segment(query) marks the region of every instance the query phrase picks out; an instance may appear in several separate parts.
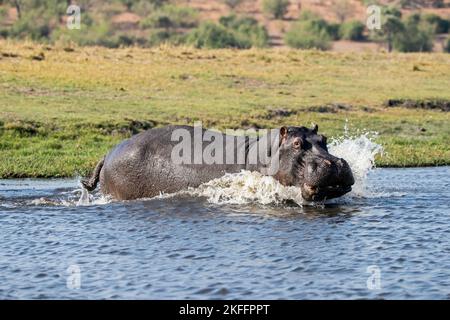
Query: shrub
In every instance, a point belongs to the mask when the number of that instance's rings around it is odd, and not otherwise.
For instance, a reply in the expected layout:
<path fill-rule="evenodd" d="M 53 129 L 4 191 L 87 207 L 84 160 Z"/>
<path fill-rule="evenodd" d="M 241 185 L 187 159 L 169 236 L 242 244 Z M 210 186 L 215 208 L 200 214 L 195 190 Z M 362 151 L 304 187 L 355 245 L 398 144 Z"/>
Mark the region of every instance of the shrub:
<path fill-rule="evenodd" d="M 228 15 L 220 18 L 219 22 L 225 27 L 232 30 L 235 34 L 242 42 L 246 42 L 250 43 L 254 47 L 266 47 L 269 39 L 267 31 L 265 27 L 260 25 L 256 19 L 248 17 L 238 17 L 235 15 Z"/>
<path fill-rule="evenodd" d="M 339 40 L 341 37 L 340 33 L 340 29 L 341 25 L 337 23 L 331 23 L 326 25 L 326 30 L 332 40 Z"/>
<path fill-rule="evenodd" d="M 216 24 L 211 22 L 203 22 L 199 27 L 195 29 L 188 35 L 187 39 L 187 43 L 191 44 L 198 48 L 228 48 L 232 47 L 237 48 L 247 48 L 251 47 L 251 43 L 238 38 L 235 33 L 228 29 L 224 26 L 220 24 Z"/>
<path fill-rule="evenodd" d="M 183 44 L 186 40 L 186 36 L 177 32 L 168 30 L 156 30 L 151 33 L 149 38 L 148 41 L 148 45 L 151 46 L 156 46 L 165 43 L 169 43 L 175 45 Z"/>
<path fill-rule="evenodd" d="M 316 20 L 300 20 L 294 24 L 290 30 L 285 34 L 285 41 L 287 45 L 294 48 L 309 49 L 314 48 L 322 50 L 328 50 L 331 46 L 330 42 L 331 38 L 328 33 L 326 29 L 322 27 L 318 24 Z"/>
<path fill-rule="evenodd" d="M 299 17 L 299 21 L 311 21 L 315 28 L 322 30 L 325 30 L 332 40 L 339 40 L 340 38 L 339 30 L 340 28 L 340 24 L 336 23 L 329 23 L 317 14 L 313 12 L 309 11 L 302 11 L 302 12 Z"/>
<path fill-rule="evenodd" d="M 433 26 L 433 29 L 434 33 L 448 33 L 450 28 L 450 21 L 442 18 L 439 16 L 435 14 L 427 14 L 423 16 L 423 20 L 427 23 Z"/>
<path fill-rule="evenodd" d="M 432 51 L 433 47 L 433 31 L 430 25 L 425 24 L 421 23 L 421 17 L 417 14 L 409 16 L 405 23 L 402 31 L 396 34 L 395 33 L 393 44 L 394 48 L 402 52 L 425 52 Z"/>
<path fill-rule="evenodd" d="M 128 46 L 137 45 L 144 46 L 147 44 L 147 40 L 145 38 L 133 36 L 126 34 L 120 34 L 115 36 L 117 45 L 120 46 Z"/>
<path fill-rule="evenodd" d="M 115 37 L 112 31 L 111 27 L 108 23 L 104 22 L 99 24 L 94 24 L 90 26 L 82 26 L 81 29 L 68 30 L 67 28 L 63 27 L 56 30 L 52 35 L 52 40 L 55 41 L 66 43 L 74 42 L 81 46 L 91 46 L 95 45 L 108 47 L 115 48 L 120 46 L 120 41 L 126 42 L 125 39 L 120 40 L 119 37 Z"/>
<path fill-rule="evenodd" d="M 198 23 L 197 11 L 191 8 L 187 7 L 181 7 L 173 5 L 165 5 L 160 8 L 155 10 L 149 17 L 145 19 L 140 23 L 143 28 L 189 28 L 196 27 Z"/>
<path fill-rule="evenodd" d="M 263 5 L 263 12 L 277 19 L 282 19 L 287 12 L 287 9 L 289 4 L 289 0 L 263 0 L 262 7 Z"/>
<path fill-rule="evenodd" d="M 6 28 L 0 28 L 0 37 L 4 38 L 8 38 L 9 36 L 9 30 Z"/>
<path fill-rule="evenodd" d="M 305 11 L 301 11 L 300 16 L 299 14 L 298 20 L 317 20 L 321 19 L 321 16 L 318 14 L 314 12 L 307 10 L 303 10 Z"/>
<path fill-rule="evenodd" d="M 0 19 L 1 19 L 0 21 L 3 21 L 3 19 L 7 18 L 8 14 L 8 11 L 6 7 L 0 7 Z M 0 6 L 2 4 L 1 0 L 0 2 Z"/>
<path fill-rule="evenodd" d="M 450 53 L 450 37 L 448 37 L 446 41 L 446 43 L 444 47 L 444 52 Z"/>
<path fill-rule="evenodd" d="M 50 9 L 43 6 L 41 7 L 37 7 L 31 10 L 23 11 L 20 18 L 11 26 L 9 32 L 8 31 L 9 36 L 19 38 L 30 38 L 38 41 L 45 40 L 49 38 L 52 30 L 58 22 L 57 20 L 58 14 L 53 12 L 59 8 L 54 8 Z"/>
<path fill-rule="evenodd" d="M 374 30 L 370 32 L 370 36 L 372 40 L 381 40 L 386 42 L 387 46 L 388 52 L 391 52 L 393 48 L 393 43 L 394 39 L 398 34 L 402 33 L 405 27 L 401 19 L 402 14 L 400 10 L 394 6 L 385 6 L 382 10 L 382 16 L 381 14 L 382 21 L 380 30 Z"/>
<path fill-rule="evenodd" d="M 359 21 L 354 20 L 354 21 L 347 22 L 340 25 L 339 32 L 341 38 L 343 39 L 355 41 L 361 41 L 365 39 L 364 35 L 365 25 Z"/>
<path fill-rule="evenodd" d="M 330 26 L 326 20 L 325 20 L 319 15 L 310 11 L 305 11 L 300 14 L 298 21 L 312 21 L 315 27 L 316 28 L 323 29 L 327 30 Z M 338 24 L 334 24 L 336 27 L 340 25 Z"/>

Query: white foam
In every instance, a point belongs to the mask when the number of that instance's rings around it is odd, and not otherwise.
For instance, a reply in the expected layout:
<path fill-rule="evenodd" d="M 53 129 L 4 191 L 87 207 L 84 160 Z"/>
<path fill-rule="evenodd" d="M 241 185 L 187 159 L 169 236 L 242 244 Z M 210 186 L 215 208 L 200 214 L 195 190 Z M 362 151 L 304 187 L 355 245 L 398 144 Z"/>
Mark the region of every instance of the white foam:
<path fill-rule="evenodd" d="M 112 201 L 112 197 L 103 195 L 99 191 L 91 194 L 81 186 L 81 179 L 78 179 L 78 188 L 69 191 L 59 192 L 48 197 L 37 198 L 27 202 L 29 205 L 44 206 L 63 206 L 65 207 L 80 206 L 101 205 L 109 203 Z"/>
<path fill-rule="evenodd" d="M 102 193 L 91 194 L 83 187 L 79 188 L 81 189 L 76 190 L 77 192 L 81 192 L 81 194 L 78 201 L 77 201 L 75 205 L 78 206 L 102 205 L 109 203 L 113 200 L 110 196 L 101 194 Z"/>
<path fill-rule="evenodd" d="M 280 204 L 290 199 L 300 205 L 304 202 L 303 201 L 300 188 L 294 187 L 286 187 L 281 184 L 271 176 L 265 176 L 258 172 L 253 172 L 244 170 L 239 173 L 229 174 L 206 183 L 195 189 L 188 190 L 187 193 L 196 196 L 202 196 L 207 198 L 209 202 L 217 204 L 235 204 L 258 203 L 263 205 L 274 204 Z"/>
<path fill-rule="evenodd" d="M 367 189 L 367 177 L 369 173 L 375 167 L 375 158 L 377 154 L 382 154 L 383 150 L 382 146 L 373 141 L 377 138 L 377 133 L 369 132 L 358 136 L 352 137 L 350 136 L 332 139 L 332 140 L 329 146 L 329 152 L 337 157 L 345 159 L 352 170 L 355 180 L 350 196 L 362 197 L 369 196 L 370 190 Z"/>

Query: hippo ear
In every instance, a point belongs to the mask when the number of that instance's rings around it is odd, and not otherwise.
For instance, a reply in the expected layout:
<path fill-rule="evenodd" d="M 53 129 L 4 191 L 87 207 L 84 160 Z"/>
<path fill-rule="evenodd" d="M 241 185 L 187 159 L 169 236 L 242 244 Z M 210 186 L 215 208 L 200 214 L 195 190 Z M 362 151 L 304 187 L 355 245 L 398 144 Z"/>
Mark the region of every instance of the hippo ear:
<path fill-rule="evenodd" d="M 284 126 L 280 128 L 280 144 L 284 142 L 287 138 L 288 129 Z"/>
<path fill-rule="evenodd" d="M 280 135 L 282 138 L 286 138 L 287 136 L 288 129 L 287 128 L 283 126 L 283 127 L 280 128 Z"/>
<path fill-rule="evenodd" d="M 318 130 L 318 125 L 317 124 L 313 124 L 313 128 L 311 129 L 313 133 L 317 134 Z"/>

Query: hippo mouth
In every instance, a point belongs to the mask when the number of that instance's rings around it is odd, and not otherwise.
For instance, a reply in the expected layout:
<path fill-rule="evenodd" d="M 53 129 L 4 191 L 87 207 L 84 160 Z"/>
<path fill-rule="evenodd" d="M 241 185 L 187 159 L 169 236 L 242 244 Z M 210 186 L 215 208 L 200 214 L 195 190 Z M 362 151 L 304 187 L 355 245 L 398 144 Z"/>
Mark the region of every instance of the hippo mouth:
<path fill-rule="evenodd" d="M 312 186 L 305 183 L 301 188 L 302 192 L 302 197 L 307 201 L 321 201 L 334 198 L 339 197 L 351 191 L 352 189 L 351 185 L 346 185 L 340 184 L 342 185 L 318 186 Z"/>

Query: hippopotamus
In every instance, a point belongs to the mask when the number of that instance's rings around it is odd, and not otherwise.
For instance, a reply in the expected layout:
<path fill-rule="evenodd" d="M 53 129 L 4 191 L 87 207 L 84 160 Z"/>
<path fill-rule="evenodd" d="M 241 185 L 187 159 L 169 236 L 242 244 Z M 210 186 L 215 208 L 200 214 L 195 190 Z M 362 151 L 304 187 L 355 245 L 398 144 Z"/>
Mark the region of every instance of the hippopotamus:
<path fill-rule="evenodd" d="M 191 187 L 195 187 L 229 173 L 237 173 L 243 170 L 257 171 L 265 175 L 270 174 L 284 186 L 296 186 L 305 201 L 320 201 L 341 196 L 349 192 L 354 182 L 353 174 L 348 164 L 344 159 L 335 157 L 328 152 L 326 137 L 318 133 L 318 127 L 290 126 L 271 130 L 276 134 L 265 153 L 266 157 L 265 161 L 251 161 L 251 155 L 257 144 L 267 138 L 268 134 L 256 137 L 231 135 L 204 129 L 197 130 L 194 126 L 174 125 L 150 129 L 121 142 L 99 161 L 90 178 L 82 179 L 83 186 L 89 191 L 94 190 L 100 181 L 101 192 L 119 200 L 131 200 L 141 198 L 150 198 L 165 193 L 173 193 Z M 216 141 L 233 141 L 212 152 L 213 156 L 232 161 L 201 161 L 202 152 L 206 152 L 212 142 L 211 136 Z M 179 153 L 180 132 L 194 136 L 200 132 L 201 136 L 210 138 L 191 141 L 188 148 Z M 181 161 L 173 155 L 178 156 L 187 161 Z M 238 159 L 240 150 L 243 155 Z M 268 168 L 277 169 L 269 172 Z"/>

